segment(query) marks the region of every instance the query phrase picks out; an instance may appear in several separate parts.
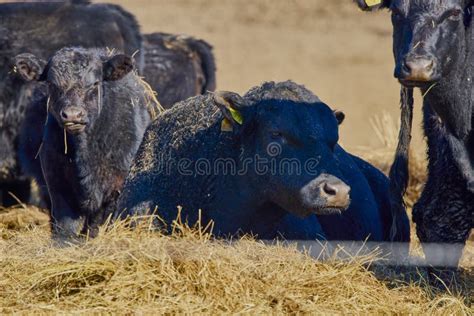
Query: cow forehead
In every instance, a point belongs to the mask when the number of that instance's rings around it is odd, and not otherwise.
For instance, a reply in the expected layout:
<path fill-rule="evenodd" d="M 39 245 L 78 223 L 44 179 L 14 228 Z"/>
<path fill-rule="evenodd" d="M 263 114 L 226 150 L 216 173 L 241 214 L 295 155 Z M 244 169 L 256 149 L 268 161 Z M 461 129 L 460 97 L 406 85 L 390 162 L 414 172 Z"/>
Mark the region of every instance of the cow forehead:
<path fill-rule="evenodd" d="M 102 63 L 99 57 L 93 53 L 81 50 L 66 50 L 68 49 L 60 51 L 53 56 L 50 62 L 50 67 L 48 75 L 48 79 L 49 79 L 61 87 L 69 87 L 75 84 L 92 80 L 100 74 Z"/>
<path fill-rule="evenodd" d="M 460 5 L 464 2 L 461 0 L 393 0 L 392 3 L 392 8 L 395 7 L 401 11 L 406 12 L 415 12 L 422 11 L 437 12 L 452 8 Z"/>
<path fill-rule="evenodd" d="M 337 130 L 337 122 L 331 110 L 323 103 L 307 104 L 309 103 L 300 103 L 287 101 L 285 102 L 273 102 L 264 106 L 263 117 L 260 116 L 259 120 L 267 121 L 268 123 L 275 124 L 279 127 L 301 132 L 310 135 L 315 136 L 329 129 Z"/>

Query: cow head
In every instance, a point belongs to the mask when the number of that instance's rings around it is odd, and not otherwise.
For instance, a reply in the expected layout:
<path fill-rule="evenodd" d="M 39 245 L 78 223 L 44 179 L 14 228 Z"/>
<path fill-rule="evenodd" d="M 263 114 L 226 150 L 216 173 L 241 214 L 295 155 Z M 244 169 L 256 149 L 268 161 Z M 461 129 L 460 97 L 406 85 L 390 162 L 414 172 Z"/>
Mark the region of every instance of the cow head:
<path fill-rule="evenodd" d="M 472 1 L 462 0 L 393 0 L 389 1 L 357 0 L 357 3 L 361 9 L 368 10 L 387 8 L 391 11 L 393 28 L 393 50 L 395 61 L 395 67 L 394 76 L 404 85 L 410 87 L 427 87 L 447 76 L 458 67 L 462 67 L 466 53 L 466 27 L 470 22 Z"/>
<path fill-rule="evenodd" d="M 322 103 L 299 103 L 287 100 L 263 100 L 251 105 L 247 100 L 234 93 L 228 92 L 216 92 L 213 99 L 223 114 L 225 122 L 230 125 L 233 135 L 237 140 L 242 151 L 241 159 L 250 163 L 245 169 L 245 183 L 254 185 L 251 190 L 253 195 L 256 191 L 266 203 L 272 203 L 299 216 L 306 216 L 310 214 L 329 214 L 345 210 L 351 201 L 349 195 L 350 189 L 339 177 L 340 173 L 334 155 L 334 150 L 338 140 L 338 121 L 342 122 L 343 116 L 342 112 L 334 112 Z"/>
<path fill-rule="evenodd" d="M 48 106 L 49 111 L 63 128 L 72 135 L 81 133 L 94 124 L 101 111 L 102 103 L 104 99 L 104 90 L 107 86 L 107 82 L 120 80 L 126 76 L 133 68 L 132 58 L 121 54 L 108 57 L 105 52 L 98 50 L 78 48 L 63 48 L 54 54 L 47 64 L 31 54 L 22 54 L 15 57 L 15 64 L 16 70 L 26 81 L 43 81 L 47 83 L 49 91 Z"/>

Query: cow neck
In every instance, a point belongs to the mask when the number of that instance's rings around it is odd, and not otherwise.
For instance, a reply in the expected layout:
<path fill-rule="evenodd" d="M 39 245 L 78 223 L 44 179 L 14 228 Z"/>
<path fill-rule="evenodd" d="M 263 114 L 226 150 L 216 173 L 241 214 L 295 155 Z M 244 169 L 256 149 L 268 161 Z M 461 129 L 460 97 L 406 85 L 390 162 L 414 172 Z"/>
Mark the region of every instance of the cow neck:
<path fill-rule="evenodd" d="M 78 135 L 75 140 L 79 152 L 76 153 L 76 159 L 85 160 L 81 163 L 87 164 L 90 162 L 95 161 L 94 166 L 99 160 L 102 164 L 111 158 L 109 154 L 113 151 L 120 151 L 120 148 L 111 148 L 117 145 L 117 143 L 110 140 L 116 137 L 117 132 L 117 127 L 106 120 L 108 110 L 106 104 L 103 104 L 102 112 L 93 125 L 90 130 L 85 133 Z"/>
<path fill-rule="evenodd" d="M 466 29 L 465 41 L 463 49 L 464 51 L 461 57 L 450 74 L 432 86 L 421 88 L 425 103 L 435 111 L 451 133 L 460 139 L 464 139 L 470 132 L 472 125 L 471 119 L 472 113 L 472 81 L 473 83 L 472 73 L 474 60 L 473 59 L 472 46 L 474 43 L 472 39 L 473 33 L 471 26 Z"/>
<path fill-rule="evenodd" d="M 210 211 L 215 214 L 210 214 L 210 217 L 216 216 L 223 213 L 226 218 L 237 226 L 245 226 L 250 218 L 254 215 L 253 211 L 257 208 L 260 203 L 258 196 L 258 190 L 251 188 L 252 181 L 244 181 L 245 176 L 230 174 L 220 175 L 214 174 L 210 176 L 214 184 L 210 186 L 213 190 L 210 195 L 210 199 L 207 202 L 210 206 Z M 214 164 L 217 159 L 224 158 L 229 158 L 236 162 L 236 170 L 239 171 L 241 167 L 241 160 L 244 158 L 242 154 L 244 151 L 239 141 L 230 135 L 222 134 L 217 147 L 215 150 L 216 156 L 212 159 Z M 255 194 L 250 193 L 255 192 Z"/>

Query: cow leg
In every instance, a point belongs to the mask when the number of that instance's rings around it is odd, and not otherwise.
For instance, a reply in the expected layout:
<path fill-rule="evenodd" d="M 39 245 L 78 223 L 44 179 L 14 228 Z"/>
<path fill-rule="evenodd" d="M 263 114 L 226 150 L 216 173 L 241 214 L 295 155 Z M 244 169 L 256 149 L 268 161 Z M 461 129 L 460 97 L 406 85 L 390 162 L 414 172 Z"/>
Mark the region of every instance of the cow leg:
<path fill-rule="evenodd" d="M 111 196 L 107 197 L 110 202 L 104 205 L 98 210 L 95 212 L 93 212 L 86 217 L 86 221 L 83 229 L 81 233 L 90 237 L 95 238 L 98 234 L 99 230 L 99 226 L 103 225 L 110 216 L 112 220 L 113 214 L 116 210 L 117 201 L 119 196 L 119 191 L 114 191 Z"/>
<path fill-rule="evenodd" d="M 429 270 L 430 282 L 433 286 L 444 288 L 445 284 L 451 286 L 456 279 L 458 266 L 464 246 L 472 226 L 473 199 L 472 194 L 464 187 L 465 182 L 454 166 L 445 165 L 447 172 L 435 177 L 430 175 L 424 191 L 418 203 L 414 206 L 413 217 L 416 224 L 417 234 L 422 244 L 427 263 L 431 266 Z"/>
<path fill-rule="evenodd" d="M 101 216 L 103 212 L 99 211 L 100 212 L 95 212 L 94 214 L 90 214 L 86 217 L 85 224 L 81 232 L 81 234 L 93 238 L 97 237 L 99 231 L 99 227 L 102 220 L 103 216 Z"/>
<path fill-rule="evenodd" d="M 473 167 L 471 163 L 470 157 L 466 147 L 466 144 L 450 133 L 449 132 L 445 135 L 452 153 L 452 155 L 459 170 L 463 177 L 466 181 L 467 185 L 467 189 L 472 193 L 474 193 L 474 171 Z"/>
<path fill-rule="evenodd" d="M 84 219 L 68 205 L 67 201 L 60 195 L 55 194 L 52 201 L 51 218 L 51 226 L 53 238 L 60 241 L 73 239 L 77 237 L 82 228 L 84 224 Z"/>
<path fill-rule="evenodd" d="M 111 212 L 102 209 L 88 215 L 86 218 L 85 224 L 82 230 L 81 234 L 86 235 L 87 235 L 92 238 L 93 238 L 97 237 L 99 230 L 99 226 L 101 226 L 107 219 Z"/>
<path fill-rule="evenodd" d="M 446 201 L 446 204 L 438 205 L 435 202 L 428 205 L 418 204 L 416 206 L 414 221 L 417 225 L 417 234 L 422 244 L 423 249 L 427 262 L 430 266 L 428 269 L 429 281 L 431 285 L 437 288 L 443 289 L 447 286 L 452 289 L 458 277 L 458 271 L 457 267 L 461 258 L 464 246 L 469 234 L 471 227 L 466 221 L 469 209 L 466 205 L 458 204 L 454 201 Z"/>
<path fill-rule="evenodd" d="M 469 235 L 471 228 L 470 217 L 472 213 L 472 204 L 468 204 L 459 197 L 457 188 L 451 187 L 434 191 L 432 195 L 428 196 L 423 196 L 421 200 L 415 205 L 413 218 L 417 226 L 417 234 L 420 240 L 423 244 L 427 260 L 437 265 L 450 266 L 457 266 L 462 253 L 463 247 Z M 429 245 L 434 243 L 444 245 L 444 248 L 434 245 Z M 445 247 L 447 243 L 450 247 Z"/>

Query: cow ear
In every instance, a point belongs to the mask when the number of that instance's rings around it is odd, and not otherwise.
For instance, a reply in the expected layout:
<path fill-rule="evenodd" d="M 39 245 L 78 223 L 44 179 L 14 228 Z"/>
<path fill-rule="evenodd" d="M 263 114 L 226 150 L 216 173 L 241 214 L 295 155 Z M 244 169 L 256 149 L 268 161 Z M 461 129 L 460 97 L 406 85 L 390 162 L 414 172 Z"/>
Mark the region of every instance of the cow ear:
<path fill-rule="evenodd" d="M 20 54 L 14 57 L 13 62 L 13 71 L 19 74 L 24 80 L 29 81 L 41 81 L 45 80 L 46 75 L 47 71 L 45 71 L 46 65 L 46 61 L 43 60 L 31 54 Z"/>
<path fill-rule="evenodd" d="M 132 58 L 128 56 L 123 54 L 119 54 L 112 57 L 103 64 L 103 77 L 104 81 L 114 81 L 119 80 L 126 76 L 130 72 L 133 70 L 134 66 Z"/>
<path fill-rule="evenodd" d="M 224 119 L 221 126 L 222 131 L 236 131 L 240 130 L 241 126 L 246 123 L 246 110 L 250 106 L 246 100 L 236 93 L 225 91 L 218 91 L 214 93 L 214 101 L 221 111 L 223 113 Z"/>
<path fill-rule="evenodd" d="M 335 116 L 339 126 L 340 125 L 344 122 L 345 116 L 344 112 L 336 110 L 334 111 L 333 111 Z"/>
<path fill-rule="evenodd" d="M 388 0 L 354 0 L 360 9 L 364 11 L 372 11 L 383 8 L 389 8 L 392 1 Z"/>

